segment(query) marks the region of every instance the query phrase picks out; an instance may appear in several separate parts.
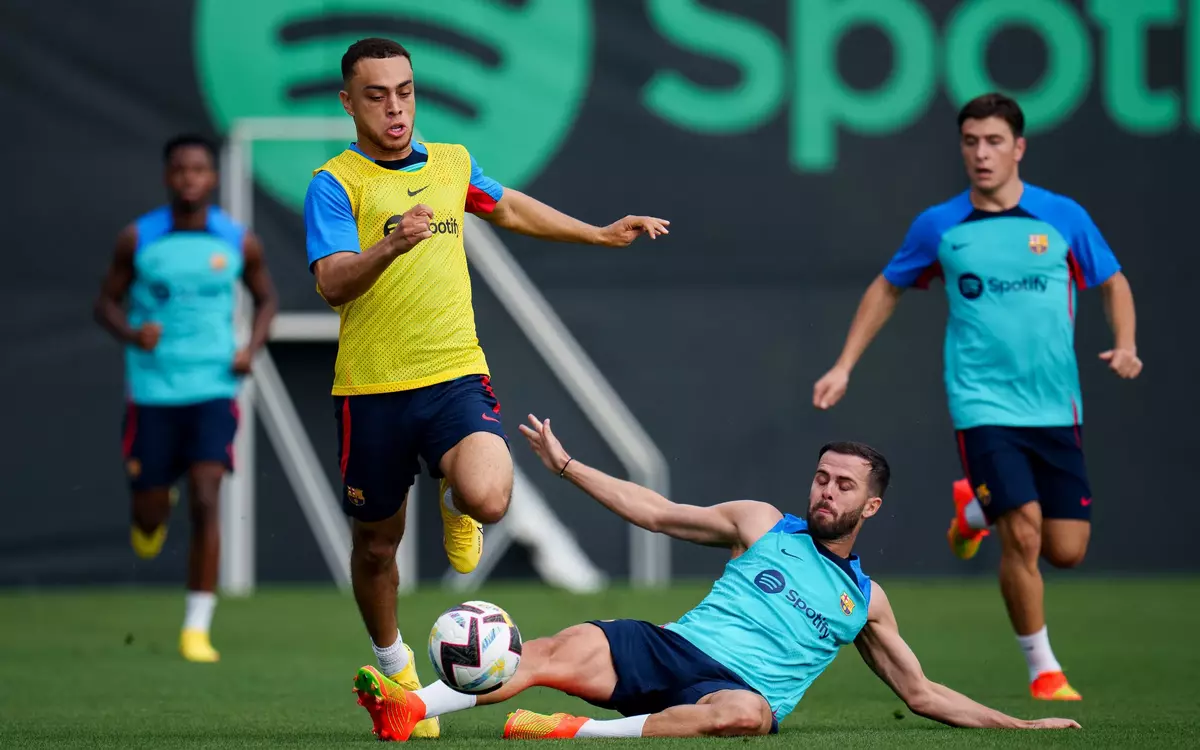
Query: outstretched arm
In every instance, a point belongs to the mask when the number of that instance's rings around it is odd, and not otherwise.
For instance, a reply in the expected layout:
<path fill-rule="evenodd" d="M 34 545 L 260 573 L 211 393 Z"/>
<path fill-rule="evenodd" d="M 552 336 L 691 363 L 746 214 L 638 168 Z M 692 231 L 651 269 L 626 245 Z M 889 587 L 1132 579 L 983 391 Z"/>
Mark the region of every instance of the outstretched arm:
<path fill-rule="evenodd" d="M 581 463 L 568 455 L 552 432 L 549 419 L 541 421 L 529 414 L 529 426 L 521 425 L 519 429 L 548 469 L 573 483 L 607 508 L 627 521 L 645 529 L 699 544 L 734 549 L 746 549 L 782 518 L 782 514 L 769 504 L 752 501 L 735 501 L 707 507 L 674 503 L 656 492 L 627 481 L 618 479 Z"/>
<path fill-rule="evenodd" d="M 847 336 L 841 353 L 835 364 L 814 386 L 814 406 L 826 410 L 836 404 L 846 392 L 851 372 L 870 344 L 893 313 L 903 289 L 892 284 L 881 274 L 867 289 L 861 300 Z"/>
<path fill-rule="evenodd" d="M 642 233 L 653 239 L 660 235 L 668 234 L 669 221 L 647 216 L 628 216 L 606 227 L 597 227 L 578 220 L 512 188 L 505 188 L 501 198 L 489 212 L 480 212 L 475 214 L 497 226 L 525 235 L 548 240 L 614 247 L 628 246 Z"/>
<path fill-rule="evenodd" d="M 882 588 L 872 582 L 872 592 L 867 624 L 856 640 L 856 645 L 865 662 L 906 704 L 914 713 L 951 726 L 977 728 L 1050 729 L 1080 728 L 1074 720 L 1054 718 L 1034 720 L 1021 720 L 982 705 L 951 689 L 926 678 L 916 657 L 900 636 L 894 613 Z"/>

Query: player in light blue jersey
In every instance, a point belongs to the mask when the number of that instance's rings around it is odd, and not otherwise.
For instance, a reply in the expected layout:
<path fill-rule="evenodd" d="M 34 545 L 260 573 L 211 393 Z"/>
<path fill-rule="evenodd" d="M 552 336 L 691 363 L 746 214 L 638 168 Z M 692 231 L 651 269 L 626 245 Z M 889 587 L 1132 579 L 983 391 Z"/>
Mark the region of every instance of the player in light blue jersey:
<path fill-rule="evenodd" d="M 419 720 L 475 706 L 502 702 L 533 686 L 550 687 L 625 715 L 612 721 L 517 710 L 505 722 L 505 739 L 735 736 L 772 734 L 844 645 L 854 644 L 868 665 L 915 713 L 953 726 L 1039 729 L 1079 727 L 1070 719 L 1017 720 L 925 678 L 918 660 L 900 636 L 892 609 L 881 587 L 866 576 L 851 550 L 864 522 L 879 511 L 891 472 L 879 452 L 859 443 L 832 443 L 821 448 L 803 520 L 765 503 L 745 500 L 705 507 L 677 504 L 650 490 L 607 475 L 570 457 L 553 434 L 549 421 L 531 416 L 521 430 L 545 466 L 627 521 L 648 530 L 698 544 L 729 549 L 732 558 L 708 595 L 693 609 L 665 627 L 638 620 L 593 621 L 568 628 L 554 636 L 525 642 L 516 675 L 496 691 L 478 696 L 458 692 L 439 681 L 417 691 L 405 690 L 370 666 L 360 669 L 355 685 L 364 704 L 374 706 L 375 732 L 381 739 L 406 740 Z M 460 658 L 479 664 L 466 643 Z"/>
<path fill-rule="evenodd" d="M 947 534 L 952 550 L 962 559 L 973 557 L 990 524 L 995 524 L 1001 541 L 1000 583 L 1011 621 L 1027 660 L 1032 697 L 1049 700 L 1080 700 L 1052 652 L 1045 623 L 1039 556 L 1056 567 L 1073 568 L 1084 559 L 1090 535 L 1091 493 L 1082 450 L 1083 409 L 1074 345 L 1077 289 L 1099 288 L 1114 335 L 1114 347 L 1099 355 L 1120 378 L 1135 378 L 1143 368 L 1135 344 L 1135 308 L 1130 286 L 1115 256 L 1088 213 L 1076 201 L 1021 181 L 1017 167 L 1025 152 L 1024 117 L 1016 101 L 1001 94 L 987 94 L 968 103 L 959 113 L 960 143 L 971 189 L 918 215 L 896 255 L 864 295 L 837 364 L 814 385 L 814 406 L 828 409 L 845 394 L 851 370 L 892 313 L 903 289 L 926 286 L 931 278 L 944 277 L 949 310 L 944 349 L 945 385 L 966 479 L 955 483 L 955 514 Z"/>
<path fill-rule="evenodd" d="M 191 543 L 188 567 L 186 613 L 180 640 L 181 654 L 191 662 L 214 662 L 219 658 L 209 639 L 219 559 L 218 499 L 224 472 L 233 470 L 233 442 L 237 426 L 236 398 L 241 377 L 250 371 L 253 354 L 265 344 L 277 303 L 259 239 L 210 203 L 217 180 L 215 147 L 199 136 L 179 136 L 164 148 L 165 181 L 170 203 L 143 215 L 121 233 L 95 309 L 97 320 L 124 345 L 127 395 L 122 444 L 125 466 L 132 492 L 132 547 L 141 558 L 156 558 L 164 544 L 175 484 L 185 472 L 190 481 Z M 238 280 L 244 281 L 254 300 L 255 312 L 250 340 L 242 349 L 237 346 L 234 319 Z"/>

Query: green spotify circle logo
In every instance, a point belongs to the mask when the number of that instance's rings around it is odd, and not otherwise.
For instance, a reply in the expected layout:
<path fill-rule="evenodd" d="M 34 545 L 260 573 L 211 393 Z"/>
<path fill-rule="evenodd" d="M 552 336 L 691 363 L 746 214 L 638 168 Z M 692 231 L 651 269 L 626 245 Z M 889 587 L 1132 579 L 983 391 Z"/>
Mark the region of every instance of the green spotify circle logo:
<path fill-rule="evenodd" d="M 259 185 L 287 205 L 300 208 L 313 169 L 344 148 L 353 137 L 353 126 L 338 102 L 341 56 L 352 41 L 368 36 L 385 36 L 402 42 L 413 55 L 418 102 L 416 126 L 426 140 L 464 143 L 491 177 L 516 188 L 533 179 L 558 150 L 576 119 L 590 79 L 593 39 L 590 0 L 527 0 L 518 4 L 473 0 L 198 0 L 195 28 L 195 55 L 200 88 L 215 123 L 224 131 L 244 117 L 345 117 L 347 137 L 331 142 L 311 140 L 262 140 L 254 143 L 253 168 Z"/>

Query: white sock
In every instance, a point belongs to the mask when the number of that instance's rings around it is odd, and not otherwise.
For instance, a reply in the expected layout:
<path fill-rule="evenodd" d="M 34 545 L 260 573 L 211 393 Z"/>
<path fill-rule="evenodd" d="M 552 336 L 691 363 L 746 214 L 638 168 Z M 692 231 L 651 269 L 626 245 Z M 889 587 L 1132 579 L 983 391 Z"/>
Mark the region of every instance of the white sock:
<path fill-rule="evenodd" d="M 216 596 L 213 592 L 189 591 L 186 595 L 185 617 L 183 629 L 188 630 L 198 630 L 206 633 L 209 632 L 216 603 Z"/>
<path fill-rule="evenodd" d="M 978 499 L 973 499 L 964 510 L 964 516 L 967 523 L 970 528 L 976 530 L 983 530 L 988 528 L 988 523 Z"/>
<path fill-rule="evenodd" d="M 461 515 L 461 511 L 454 506 L 453 499 L 453 488 L 448 486 L 447 489 L 442 498 L 443 504 L 450 513 L 456 516 Z"/>
<path fill-rule="evenodd" d="M 438 680 L 414 693 L 423 701 L 427 709 L 425 716 L 431 718 L 445 714 L 472 708 L 476 705 L 477 699 L 475 695 L 460 693 Z"/>
<path fill-rule="evenodd" d="M 575 735 L 576 738 L 626 738 L 641 737 L 644 725 L 649 717 L 649 714 L 610 720 L 600 720 L 590 719 L 583 724 Z"/>
<path fill-rule="evenodd" d="M 1049 642 L 1047 626 L 1040 630 L 1033 634 L 1022 636 L 1018 635 L 1017 638 L 1026 658 L 1031 682 L 1041 673 L 1063 671 L 1054 655 Z"/>
<path fill-rule="evenodd" d="M 372 639 L 372 647 L 378 661 L 380 668 L 384 675 L 390 677 L 398 673 L 409 664 L 409 656 L 399 632 L 398 632 L 394 643 L 386 647 L 378 647 Z"/>

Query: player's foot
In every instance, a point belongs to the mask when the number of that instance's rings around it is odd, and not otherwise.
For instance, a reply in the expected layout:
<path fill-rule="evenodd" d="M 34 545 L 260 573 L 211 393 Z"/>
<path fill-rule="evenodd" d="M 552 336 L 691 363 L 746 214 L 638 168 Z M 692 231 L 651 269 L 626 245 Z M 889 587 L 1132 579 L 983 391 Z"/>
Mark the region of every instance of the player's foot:
<path fill-rule="evenodd" d="M 449 499 L 447 495 L 453 491 L 448 482 L 443 478 L 439 485 L 439 503 L 444 529 L 444 547 L 451 565 L 457 572 L 464 574 L 472 572 L 479 562 L 483 547 L 482 525 L 466 514 L 453 514 L 447 506 Z"/>
<path fill-rule="evenodd" d="M 504 739 L 528 740 L 533 739 L 556 739 L 573 738 L 588 719 L 584 717 L 578 717 L 563 713 L 547 715 L 520 709 L 508 715 L 503 734 Z"/>
<path fill-rule="evenodd" d="M 404 647 L 408 654 L 409 658 L 408 664 L 399 672 L 387 677 L 406 691 L 415 691 L 422 688 L 415 665 L 416 661 L 412 649 L 405 643 Z M 421 738 L 435 738 L 440 737 L 440 721 L 435 717 L 418 722 L 412 732 L 412 737 Z"/>
<path fill-rule="evenodd" d="M 963 560 L 968 560 L 974 557 L 978 550 L 982 539 L 990 534 L 987 529 L 978 530 L 971 528 L 966 519 L 965 512 L 967 507 L 974 499 L 974 494 L 967 479 L 961 479 L 954 483 L 953 499 L 955 506 L 955 516 L 952 520 L 947 535 L 947 540 L 954 555 Z"/>
<path fill-rule="evenodd" d="M 199 663 L 214 663 L 220 660 L 219 654 L 212 646 L 208 632 L 196 629 L 185 629 L 181 632 L 180 643 L 180 653 L 187 661 Z"/>
<path fill-rule="evenodd" d="M 167 524 L 162 524 L 149 533 L 144 532 L 134 524 L 131 529 L 131 545 L 136 555 L 143 559 L 153 559 L 159 555 L 164 545 L 167 533 Z"/>
<path fill-rule="evenodd" d="M 353 689 L 358 698 L 358 703 L 366 709 L 371 717 L 373 725 L 372 732 L 382 741 L 405 741 L 414 735 L 414 730 L 426 713 L 426 706 L 417 696 L 381 674 L 373 666 L 364 666 L 358 670 Z"/>
<path fill-rule="evenodd" d="M 1083 699 L 1080 693 L 1070 686 L 1063 672 L 1058 671 L 1054 672 L 1043 672 L 1031 683 L 1030 690 L 1033 698 L 1039 700 L 1064 701 L 1078 701 Z"/>

